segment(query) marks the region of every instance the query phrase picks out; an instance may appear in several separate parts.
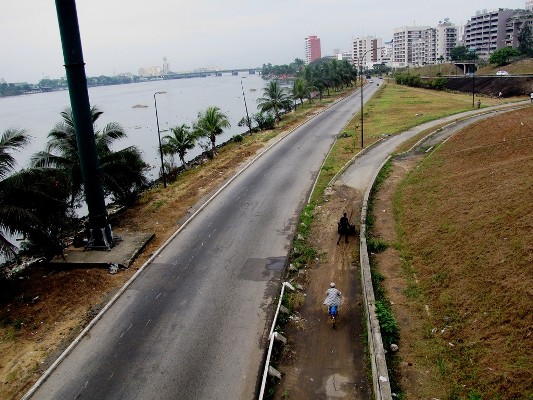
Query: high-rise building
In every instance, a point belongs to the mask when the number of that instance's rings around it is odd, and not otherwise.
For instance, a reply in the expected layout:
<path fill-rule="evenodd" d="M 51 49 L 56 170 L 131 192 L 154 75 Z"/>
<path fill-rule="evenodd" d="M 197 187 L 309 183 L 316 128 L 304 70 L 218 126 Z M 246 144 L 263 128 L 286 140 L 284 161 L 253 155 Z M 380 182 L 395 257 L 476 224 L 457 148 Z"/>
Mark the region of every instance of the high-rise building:
<path fill-rule="evenodd" d="M 436 28 L 436 60 L 446 62 L 451 60 L 451 50 L 458 45 L 458 28 L 454 24 L 450 22 L 448 18 L 445 18 L 444 21 L 440 22 Z"/>
<path fill-rule="evenodd" d="M 505 46 L 517 48 L 519 46 L 518 37 L 519 33 L 525 28 L 529 29 L 533 36 L 533 10 L 516 10 L 515 14 L 508 19 L 506 23 Z"/>
<path fill-rule="evenodd" d="M 468 48 L 476 51 L 476 54 L 483 59 L 488 59 L 490 55 L 496 50 L 506 46 L 506 25 L 509 18 L 515 14 L 514 10 L 499 8 L 501 9 L 490 11 L 485 10 L 481 11 L 477 11 L 465 25 L 463 40 L 464 45 Z"/>
<path fill-rule="evenodd" d="M 383 42 L 383 49 L 381 50 L 382 60 L 382 64 L 383 64 L 389 67 L 392 67 L 393 47 L 393 40 L 388 41 L 390 42 Z"/>
<path fill-rule="evenodd" d="M 429 38 L 434 38 L 435 35 L 427 32 L 432 27 L 426 26 L 407 26 L 403 27 L 397 28 L 394 31 L 393 42 L 393 49 L 392 64 L 393 68 L 402 68 L 411 65 L 421 65 L 427 57 L 427 52 L 425 49 L 425 40 Z"/>
<path fill-rule="evenodd" d="M 310 36 L 305 39 L 305 63 L 308 64 L 316 60 L 321 58 L 321 48 L 320 39 L 316 36 Z"/>
<path fill-rule="evenodd" d="M 170 66 L 168 62 L 166 57 L 163 57 L 163 62 L 162 73 L 164 74 L 168 74 L 170 71 Z"/>
<path fill-rule="evenodd" d="M 366 68 L 371 68 L 375 64 L 381 64 L 383 52 L 382 49 L 382 39 L 370 36 L 366 37 L 352 39 L 352 60 L 355 66 L 362 66 Z"/>

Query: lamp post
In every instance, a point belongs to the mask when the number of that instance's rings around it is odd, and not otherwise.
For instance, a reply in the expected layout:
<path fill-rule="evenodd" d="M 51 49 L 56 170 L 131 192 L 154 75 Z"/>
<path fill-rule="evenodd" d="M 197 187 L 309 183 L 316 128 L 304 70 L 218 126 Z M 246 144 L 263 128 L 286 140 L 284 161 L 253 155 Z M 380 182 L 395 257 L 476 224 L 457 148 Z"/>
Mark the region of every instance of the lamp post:
<path fill-rule="evenodd" d="M 475 105 L 475 78 L 474 67 L 472 67 L 472 106 L 474 109 Z"/>
<path fill-rule="evenodd" d="M 363 107 L 363 86 L 362 65 L 362 61 L 365 57 L 368 52 L 381 49 L 385 47 L 383 45 L 382 47 L 374 48 L 369 49 L 364 52 L 362 57 L 359 59 L 360 71 L 360 97 L 361 105 L 360 109 L 361 119 L 361 147 L 363 150 L 364 146 L 364 128 Z"/>
<path fill-rule="evenodd" d="M 158 136 L 159 144 L 159 148 L 161 163 L 161 167 L 163 182 L 164 188 L 166 188 L 166 176 L 165 172 L 164 165 L 163 157 L 161 140 L 159 124 L 158 117 L 157 105 L 156 96 L 158 94 L 164 94 L 167 92 L 163 91 L 159 91 L 159 92 L 154 93 L 154 101 L 156 117 Z"/>
<path fill-rule="evenodd" d="M 476 48 L 472 47 L 468 50 L 471 56 L 469 57 L 472 62 L 470 66 L 472 77 L 472 108 L 475 108 L 475 60 Z"/>
<path fill-rule="evenodd" d="M 252 134 L 252 130 L 251 123 L 248 112 L 247 106 L 244 89 L 243 86 L 242 77 L 241 79 L 241 87 L 243 95 L 244 102 L 246 113 L 247 125 L 249 129 L 249 133 Z"/>

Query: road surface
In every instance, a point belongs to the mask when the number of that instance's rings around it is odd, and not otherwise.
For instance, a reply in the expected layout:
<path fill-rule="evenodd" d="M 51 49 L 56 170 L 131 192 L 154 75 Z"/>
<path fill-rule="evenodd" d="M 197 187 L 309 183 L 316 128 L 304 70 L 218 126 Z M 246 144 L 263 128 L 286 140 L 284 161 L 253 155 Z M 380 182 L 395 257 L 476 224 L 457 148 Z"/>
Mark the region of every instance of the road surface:
<path fill-rule="evenodd" d="M 320 167 L 336 136 L 360 106 L 360 96 L 357 92 L 297 129 L 255 162 L 212 201 L 157 257 L 128 288 L 30 398 L 39 399 L 251 399 L 255 396 L 268 332 L 269 309 L 279 290 L 280 276 L 291 244 L 296 222 Z M 364 89 L 365 102 L 378 89 L 375 83 Z"/>

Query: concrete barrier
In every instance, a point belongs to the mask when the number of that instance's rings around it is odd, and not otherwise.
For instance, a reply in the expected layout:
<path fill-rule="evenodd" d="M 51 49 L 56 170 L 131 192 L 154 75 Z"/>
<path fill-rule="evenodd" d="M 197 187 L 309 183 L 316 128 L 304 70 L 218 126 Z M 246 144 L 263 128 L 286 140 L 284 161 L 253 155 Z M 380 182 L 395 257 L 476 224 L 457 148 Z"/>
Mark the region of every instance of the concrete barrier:
<path fill-rule="evenodd" d="M 361 276 L 361 282 L 363 293 L 368 336 L 368 342 L 372 373 L 373 388 L 376 400 L 391 400 L 392 396 L 385 355 L 380 329 L 379 322 L 376 312 L 374 291 L 372 283 L 369 259 L 366 240 L 366 221 L 369 197 L 376 178 L 383 167 L 390 157 L 388 157 L 373 176 L 364 196 L 361 213 L 360 228 L 360 254 Z"/>

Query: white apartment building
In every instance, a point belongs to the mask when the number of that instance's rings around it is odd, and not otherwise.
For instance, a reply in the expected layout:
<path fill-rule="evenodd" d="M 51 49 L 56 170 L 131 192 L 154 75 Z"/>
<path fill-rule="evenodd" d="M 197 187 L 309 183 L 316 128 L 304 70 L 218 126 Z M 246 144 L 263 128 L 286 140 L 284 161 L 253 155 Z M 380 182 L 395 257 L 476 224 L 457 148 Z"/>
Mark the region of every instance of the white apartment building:
<path fill-rule="evenodd" d="M 162 67 L 160 66 L 150 66 L 152 67 L 140 68 L 139 69 L 138 74 L 143 77 L 158 76 L 162 74 Z"/>
<path fill-rule="evenodd" d="M 370 36 L 366 37 L 353 39 L 352 44 L 352 62 L 356 67 L 362 66 L 365 68 L 371 68 L 375 64 L 381 64 L 383 61 L 382 56 L 383 52 L 382 51 L 383 43 L 381 38 L 377 38 Z"/>
<path fill-rule="evenodd" d="M 490 11 L 485 10 L 481 11 L 477 11 L 465 25 L 463 40 L 464 45 L 468 48 L 474 49 L 479 57 L 483 59 L 488 59 L 490 55 L 496 50 L 506 46 L 506 25 L 509 18 L 515 14 L 516 10 L 505 9 L 501 9 Z"/>
<path fill-rule="evenodd" d="M 383 42 L 383 47 L 381 51 L 382 63 L 389 67 L 392 67 L 393 51 L 393 40 L 392 40 L 388 42 Z"/>
<path fill-rule="evenodd" d="M 450 22 L 448 18 L 445 18 L 444 21 L 440 22 L 436 28 L 436 60 L 438 63 L 441 59 L 443 62 L 447 62 L 451 60 L 451 51 L 454 47 L 458 46 L 459 33 L 459 29 L 454 24 Z"/>
<path fill-rule="evenodd" d="M 163 57 L 163 62 L 162 73 L 164 74 L 168 74 L 170 71 L 170 64 L 168 62 L 166 57 Z"/>
<path fill-rule="evenodd" d="M 407 26 L 403 27 L 395 28 L 393 35 L 393 45 L 392 68 L 402 68 L 411 65 L 422 65 L 424 61 L 428 58 L 428 50 L 425 49 L 425 40 L 434 38 L 436 35 L 425 32 L 432 28 L 428 26 Z M 432 47 L 436 46 L 431 42 L 428 46 Z"/>
<path fill-rule="evenodd" d="M 333 50 L 334 58 L 336 58 L 338 61 L 347 60 L 351 62 L 351 52 L 343 51 L 340 49 L 337 48 Z"/>

